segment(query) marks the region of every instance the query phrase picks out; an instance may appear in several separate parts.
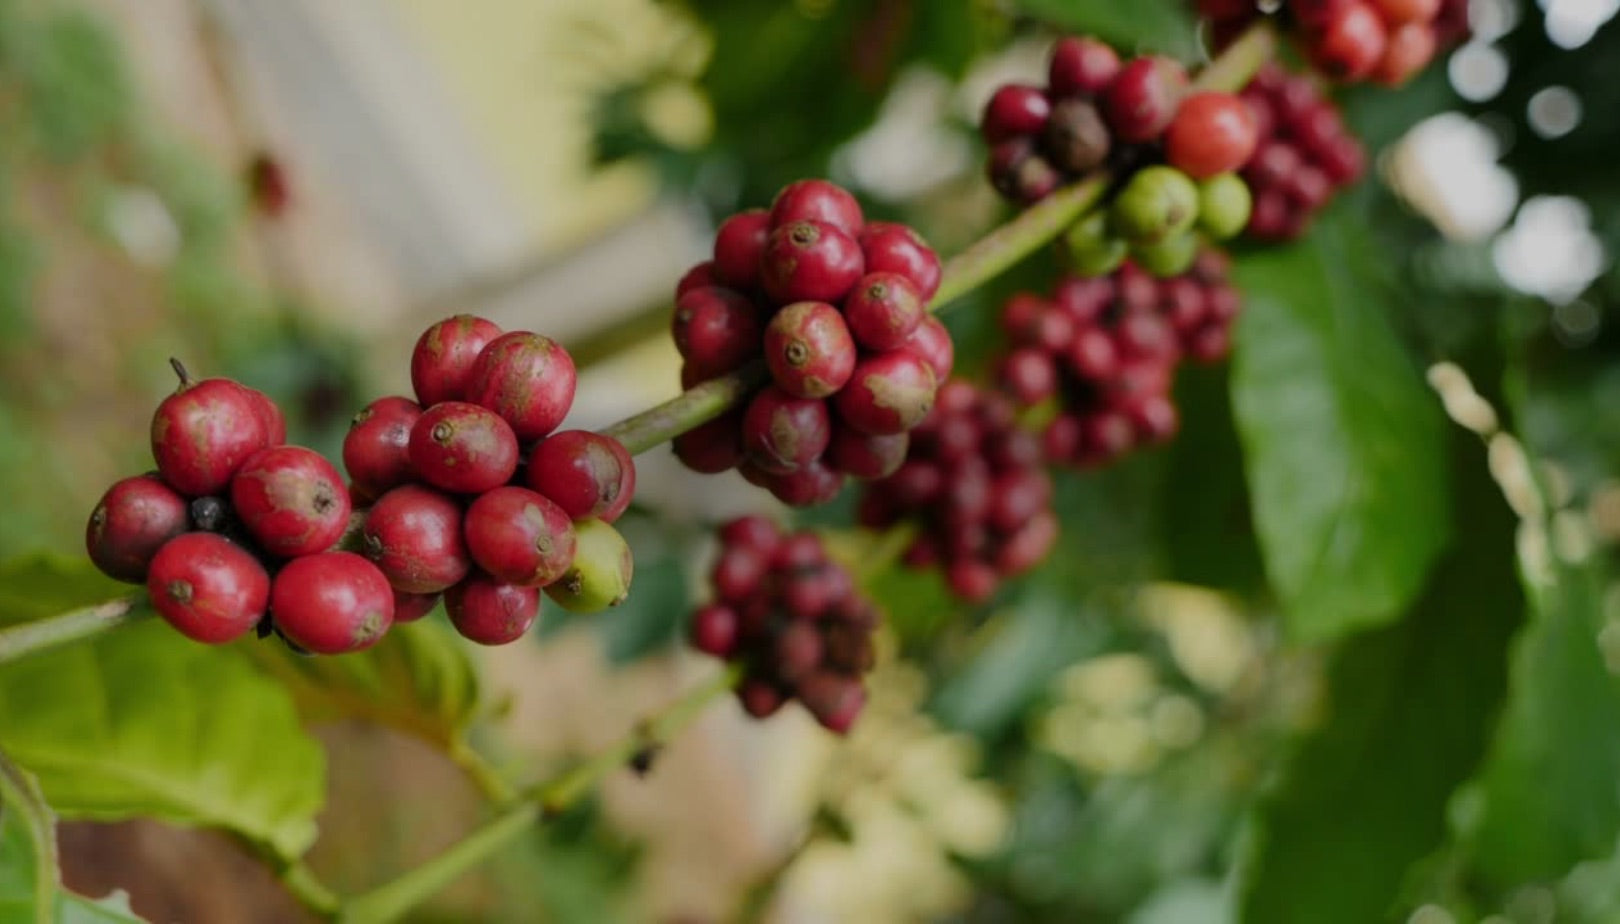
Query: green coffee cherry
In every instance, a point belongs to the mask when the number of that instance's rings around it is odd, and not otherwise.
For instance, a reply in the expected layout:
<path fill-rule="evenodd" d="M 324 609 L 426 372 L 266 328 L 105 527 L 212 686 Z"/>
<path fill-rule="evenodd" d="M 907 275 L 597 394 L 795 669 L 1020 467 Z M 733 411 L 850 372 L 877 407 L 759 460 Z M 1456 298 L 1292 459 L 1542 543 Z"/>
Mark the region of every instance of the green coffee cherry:
<path fill-rule="evenodd" d="M 1252 210 L 1252 194 L 1244 180 L 1235 173 L 1225 173 L 1214 176 L 1199 185 L 1199 227 L 1214 240 L 1224 240 L 1235 236 L 1246 227 Z"/>
<path fill-rule="evenodd" d="M 1185 232 L 1153 244 L 1133 245 L 1131 249 L 1132 256 L 1140 267 L 1150 274 L 1162 278 L 1166 278 L 1181 275 L 1190 268 L 1197 256 L 1200 242 L 1198 236 L 1191 232 Z"/>
<path fill-rule="evenodd" d="M 1073 225 L 1065 234 L 1064 241 L 1069 260 L 1069 268 L 1074 274 L 1085 277 L 1103 276 L 1113 272 L 1122 264 L 1128 253 L 1126 241 L 1109 233 L 1108 219 L 1105 213 L 1097 210 Z"/>
<path fill-rule="evenodd" d="M 1153 244 L 1181 234 L 1191 228 L 1198 217 L 1199 195 L 1197 186 L 1187 175 L 1171 167 L 1156 165 L 1140 169 L 1115 198 L 1110 213 L 1113 230 L 1132 244 Z"/>
<path fill-rule="evenodd" d="M 626 541 L 612 526 L 596 518 L 574 521 L 576 549 L 573 561 L 561 578 L 544 588 L 547 595 L 566 610 L 583 613 L 597 612 L 619 604 L 628 596 L 633 572 L 633 555 Z"/>

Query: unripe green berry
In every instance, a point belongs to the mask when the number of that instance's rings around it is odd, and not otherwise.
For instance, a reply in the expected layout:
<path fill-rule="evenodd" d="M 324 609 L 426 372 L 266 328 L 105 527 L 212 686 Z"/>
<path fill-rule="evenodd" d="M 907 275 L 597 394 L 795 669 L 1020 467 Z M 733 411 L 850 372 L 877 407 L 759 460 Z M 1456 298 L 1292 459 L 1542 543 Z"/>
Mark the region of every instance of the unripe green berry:
<path fill-rule="evenodd" d="M 1225 240 L 1235 236 L 1247 226 L 1253 204 L 1251 192 L 1246 182 L 1235 173 L 1225 173 L 1214 176 L 1199 185 L 1199 228 L 1215 240 Z"/>
<path fill-rule="evenodd" d="M 1155 243 L 1131 246 L 1131 253 L 1136 263 L 1149 274 L 1162 278 L 1178 276 L 1189 270 L 1197 256 L 1200 242 L 1197 234 L 1185 232 Z"/>
<path fill-rule="evenodd" d="M 1137 172 L 1116 197 L 1111 208 L 1111 219 L 1114 230 L 1133 244 L 1152 244 L 1178 235 L 1190 229 L 1198 217 L 1199 197 L 1197 185 L 1185 173 L 1170 167 L 1157 165 L 1144 168 Z"/>
<path fill-rule="evenodd" d="M 576 547 L 573 562 L 561 578 L 545 587 L 545 593 L 566 610 L 582 613 L 597 612 L 619 604 L 628 596 L 633 570 L 633 554 L 619 531 L 595 517 L 574 521 Z"/>
<path fill-rule="evenodd" d="M 1108 218 L 1105 212 L 1096 211 L 1077 222 L 1065 233 L 1064 242 L 1068 257 L 1069 269 L 1073 274 L 1084 277 L 1102 276 L 1114 272 L 1128 256 L 1128 244 L 1121 238 L 1110 233 Z"/>

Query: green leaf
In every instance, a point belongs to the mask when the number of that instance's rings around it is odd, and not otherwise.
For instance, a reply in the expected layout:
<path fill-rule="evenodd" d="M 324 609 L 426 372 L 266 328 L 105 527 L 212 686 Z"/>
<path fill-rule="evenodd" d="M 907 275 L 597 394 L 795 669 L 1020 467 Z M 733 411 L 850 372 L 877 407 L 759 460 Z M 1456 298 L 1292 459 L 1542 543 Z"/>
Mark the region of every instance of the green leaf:
<path fill-rule="evenodd" d="M 431 617 L 394 627 L 375 647 L 339 657 L 312 657 L 293 653 L 285 645 L 268 643 L 249 647 L 250 657 L 291 694 L 306 723 L 356 718 L 395 728 L 444 748 L 454 748 L 477 713 L 481 701 L 478 676 L 462 641 L 439 619 Z"/>
<path fill-rule="evenodd" d="M 1507 682 L 1507 644 L 1523 619 L 1524 601 L 1514 564 L 1514 519 L 1485 469 L 1483 447 L 1459 436 L 1454 506 L 1465 523 L 1406 620 L 1350 638 L 1333 656 L 1328 673 L 1321 724 L 1303 738 L 1279 786 L 1265 796 L 1253 819 L 1251 849 L 1243 867 L 1240 921 L 1250 924 L 1309 921 L 1313 924 L 1359 924 L 1390 919 L 1410 867 L 1443 843 L 1447 801 L 1483 758 Z"/>
<path fill-rule="evenodd" d="M 1263 568 L 1253 529 L 1251 501 L 1243 475 L 1243 457 L 1233 422 L 1226 366 L 1211 368 L 1184 368 L 1177 376 L 1176 401 L 1181 413 L 1182 429 L 1167 451 L 1168 458 L 1161 496 L 1160 518 L 1168 577 L 1180 581 L 1247 593 L 1264 586 Z"/>
<path fill-rule="evenodd" d="M 1298 641 L 1322 641 L 1394 620 L 1423 585 L 1423 579 L 1447 537 L 1442 428 L 1438 404 L 1402 348 L 1384 313 L 1374 256 L 1342 208 L 1316 222 L 1308 239 L 1291 246 L 1246 255 L 1234 272 L 1246 302 L 1238 327 L 1232 391 L 1260 544 L 1270 581 L 1284 604 L 1286 629 Z"/>
<path fill-rule="evenodd" d="M 1189 10 L 1190 5 L 1179 0 L 1135 0 L 1126 4 L 1115 0 L 1021 0 L 1019 5 L 1032 15 L 1040 17 L 1071 32 L 1095 35 L 1121 48 L 1166 54 L 1185 59 L 1197 56 L 1198 48 L 1195 21 Z"/>
<path fill-rule="evenodd" d="M 229 829 L 265 852 L 287 860 L 299 856 L 315 838 L 315 816 L 323 800 L 325 767 L 320 746 L 302 730 L 290 696 L 278 685 L 255 670 L 242 647 L 210 648 L 186 640 L 160 621 L 132 625 L 90 641 L 0 665 L 0 747 L 38 777 L 46 797 L 62 817 L 112 820 L 139 816 Z"/>
<path fill-rule="evenodd" d="M 139 592 L 136 587 L 107 578 L 85 560 L 46 553 L 37 553 L 0 562 L 0 627 L 46 618 L 75 608 L 120 597 L 127 597 Z"/>
<path fill-rule="evenodd" d="M 1620 736 L 1620 687 L 1594 641 L 1603 627 L 1602 600 L 1604 577 L 1596 567 L 1562 569 L 1557 584 L 1538 595 L 1536 616 L 1516 644 L 1513 654 L 1511 699 L 1480 781 L 1482 815 L 1467 839 L 1475 872 L 1499 888 L 1560 876 L 1579 863 L 1611 854 L 1620 830 Z"/>

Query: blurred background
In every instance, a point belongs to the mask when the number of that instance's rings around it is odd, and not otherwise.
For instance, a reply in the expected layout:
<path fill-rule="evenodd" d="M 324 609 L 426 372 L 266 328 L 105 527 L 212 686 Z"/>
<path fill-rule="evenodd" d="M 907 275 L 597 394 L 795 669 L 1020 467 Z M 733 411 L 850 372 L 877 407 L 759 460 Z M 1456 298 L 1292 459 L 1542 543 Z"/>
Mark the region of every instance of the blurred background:
<path fill-rule="evenodd" d="M 290 412 L 294 440 L 335 455 L 350 416 L 373 397 L 407 390 L 409 347 L 426 324 L 462 310 L 560 339 L 584 369 L 571 424 L 595 429 L 676 393 L 678 360 L 667 338 L 669 296 L 680 273 L 706 255 L 714 224 L 802 176 L 828 176 L 858 192 L 871 215 L 907 220 L 948 256 L 1007 216 L 982 177 L 976 113 L 999 81 L 1037 77 L 1058 30 L 1092 31 L 1126 49 L 1201 58 L 1198 29 L 1175 0 L 798 0 L 791 2 L 604 0 L 0 0 L 0 559 L 42 548 L 78 554 L 83 518 L 107 483 L 147 467 L 150 410 L 174 385 L 165 358 L 264 388 Z M 614 777 L 597 798 L 446 892 L 416 916 L 422 921 L 1047 921 L 1209 924 L 1231 920 L 1233 876 L 1254 844 L 1247 814 L 1277 775 L 1290 736 L 1322 719 L 1322 652 L 1283 644 L 1257 550 L 1223 369 L 1192 369 L 1178 383 L 1186 428 L 1173 447 L 1060 483 L 1065 536 L 1053 564 L 983 608 L 962 607 L 930 575 L 886 574 L 876 588 L 891 616 L 871 707 L 847 741 L 834 741 L 794 708 L 761 725 L 724 702 L 667 750 L 650 778 Z M 1610 579 L 1620 534 L 1620 282 L 1611 268 L 1620 233 L 1620 1 L 1474 0 L 1474 37 L 1405 90 L 1346 93 L 1347 116 L 1380 159 L 1349 207 L 1373 223 L 1376 273 L 1398 326 L 1424 360 L 1488 353 L 1499 378 L 1471 381 L 1452 365 L 1428 376 L 1458 423 L 1492 438 L 1492 474 L 1515 511 L 1518 563 L 1533 591 L 1563 574 L 1582 596 L 1531 594 L 1534 606 L 1561 608 L 1576 668 L 1549 649 L 1541 671 L 1580 679 L 1569 699 L 1512 705 L 1523 726 L 1573 727 L 1569 801 L 1602 794 L 1578 852 L 1552 863 L 1511 826 L 1481 849 L 1477 790 L 1453 798 L 1445 843 L 1408 878 L 1404 921 L 1619 922 L 1619 778 L 1620 585 Z M 716 668 L 679 641 L 711 553 L 705 527 L 734 513 L 780 509 L 740 478 L 687 475 L 664 448 L 643 456 L 637 507 L 622 525 L 636 552 L 636 592 L 621 610 L 573 622 L 549 609 L 537 638 L 475 657 L 483 694 L 472 744 L 512 780 L 530 780 L 594 750 Z M 385 724 L 348 719 L 318 725 L 329 752 L 328 801 L 311 865 L 341 892 L 363 889 L 443 848 L 482 817 L 477 791 L 441 752 Z M 146 821 L 63 826 L 68 885 L 93 894 L 122 887 L 152 921 L 298 920 L 271 877 L 223 836 Z M 1047 287 L 1055 264 L 1042 255 L 973 297 L 949 317 L 967 375 L 998 346 L 991 308 L 1015 289 Z M 841 529 L 851 522 L 849 497 L 804 521 Z"/>

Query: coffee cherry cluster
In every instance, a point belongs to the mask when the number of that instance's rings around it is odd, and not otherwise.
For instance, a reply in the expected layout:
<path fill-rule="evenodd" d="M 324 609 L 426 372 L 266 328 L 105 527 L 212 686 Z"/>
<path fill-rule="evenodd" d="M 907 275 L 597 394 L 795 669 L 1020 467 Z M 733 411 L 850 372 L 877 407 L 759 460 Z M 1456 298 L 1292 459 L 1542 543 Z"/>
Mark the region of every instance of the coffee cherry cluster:
<path fill-rule="evenodd" d="M 1388 86 L 1400 86 L 1431 62 L 1439 47 L 1466 34 L 1466 0 L 1286 0 L 1276 12 L 1284 17 L 1307 57 L 1329 79 L 1347 83 L 1369 81 Z M 1218 45 L 1237 34 L 1264 12 L 1258 0 L 1196 0 L 1198 11 L 1212 21 Z"/>
<path fill-rule="evenodd" d="M 1206 239 L 1225 240 L 1242 231 L 1251 220 L 1251 198 L 1248 185 L 1236 174 L 1223 171 L 1198 182 L 1181 169 L 1167 165 L 1151 165 L 1138 170 L 1115 196 L 1107 210 L 1094 211 L 1075 223 L 1064 234 L 1061 247 L 1071 273 L 1081 276 L 1100 276 L 1116 271 L 1130 258 L 1137 267 L 1157 277 L 1169 278 L 1188 272 Z M 1248 124 L 1247 108 L 1240 100 L 1228 97 L 1232 105 L 1244 110 L 1243 120 Z M 1253 149 L 1253 134 L 1248 134 L 1245 151 Z"/>
<path fill-rule="evenodd" d="M 687 388 L 763 358 L 773 381 L 737 410 L 675 439 L 674 452 L 689 469 L 710 474 L 737 467 L 745 477 L 793 507 L 823 503 L 835 497 L 847 476 L 872 479 L 889 473 L 904 458 L 908 432 L 929 412 L 937 385 L 947 378 L 954 359 L 949 333 L 926 309 L 942 278 L 938 256 L 904 224 L 867 223 L 854 196 L 830 182 L 806 179 L 781 189 L 770 210 L 754 209 L 731 216 L 718 228 L 712 260 L 692 268 L 678 285 L 672 335 L 684 361 L 681 384 Z"/>
<path fill-rule="evenodd" d="M 1174 371 L 1182 356 L 1206 363 L 1223 358 L 1230 348 L 1230 326 L 1240 307 L 1238 292 L 1226 282 L 1227 258 L 1215 251 L 1204 251 L 1187 275 L 1159 280 L 1129 262 L 1110 277 L 1066 278 L 1049 299 L 1023 292 L 1004 303 L 1001 321 L 1013 347 L 999 365 L 999 385 L 1019 406 L 1056 402 L 1056 414 L 1042 433 L 1047 461 L 1089 467 L 1103 465 L 1138 447 L 1162 443 L 1174 435 L 1180 423 L 1171 393 Z"/>
<path fill-rule="evenodd" d="M 1256 239 L 1267 241 L 1290 240 L 1301 235 L 1316 212 L 1325 207 L 1337 191 L 1359 179 L 1365 168 L 1365 152 L 1360 142 L 1347 130 L 1334 103 L 1320 94 L 1308 76 L 1289 73 L 1275 64 L 1267 63 L 1241 94 L 1259 126 L 1261 142 L 1241 173 L 1254 192 L 1254 203 L 1246 231 Z"/>
<path fill-rule="evenodd" d="M 712 572 L 716 601 L 694 611 L 690 626 L 690 642 L 700 651 L 747 666 L 736 693 L 744 709 L 755 718 L 765 718 L 796 697 L 822 726 L 842 735 L 850 728 L 867 700 L 862 677 L 874 664 L 872 634 L 881 619 L 875 604 L 858 591 L 848 570 L 828 558 L 820 539 L 810 531 L 784 533 L 765 517 L 751 516 L 728 521 L 720 530 L 721 550 Z"/>
<path fill-rule="evenodd" d="M 86 537 L 88 556 L 103 572 L 116 579 L 146 585 L 153 607 L 183 635 L 203 643 L 222 644 L 258 628 L 262 635 L 273 631 L 301 650 L 323 653 L 357 651 L 376 643 L 395 621 L 395 598 L 382 572 L 361 556 L 334 548 L 348 527 L 352 504 L 342 479 L 332 464 L 310 449 L 285 444 L 284 415 L 266 395 L 225 378 L 192 381 L 177 362 L 182 384 L 154 412 L 150 436 L 157 472 L 118 481 L 105 494 L 90 517 Z"/>
<path fill-rule="evenodd" d="M 941 389 L 934 410 L 914 432 L 906 462 L 892 475 L 867 486 L 861 497 L 859 516 L 862 526 L 885 529 L 903 520 L 916 524 L 918 533 L 902 560 L 911 568 L 940 567 L 954 596 L 975 603 L 990 599 L 1002 579 L 1025 573 L 1046 558 L 1056 540 L 1060 523 L 1051 509 L 1052 484 L 1043 467 L 1042 442 L 1033 432 L 1017 427 L 1014 403 L 1005 396 L 955 379 Z"/>
<path fill-rule="evenodd" d="M 526 331 L 504 332 L 489 320 L 462 314 L 431 325 L 418 339 L 409 365 L 416 401 L 394 395 L 376 400 L 356 416 L 344 441 L 343 456 L 353 493 L 367 503 L 357 545 L 414 615 L 426 614 L 442 594 L 449 620 L 466 639 L 493 646 L 520 638 L 539 616 L 541 589 L 565 610 L 596 611 L 620 602 L 629 591 L 633 562 L 627 545 L 610 524 L 627 509 L 635 488 L 635 468 L 629 453 L 613 438 L 582 430 L 556 431 L 575 399 L 576 371 L 567 351 L 546 336 Z"/>

